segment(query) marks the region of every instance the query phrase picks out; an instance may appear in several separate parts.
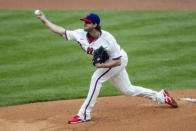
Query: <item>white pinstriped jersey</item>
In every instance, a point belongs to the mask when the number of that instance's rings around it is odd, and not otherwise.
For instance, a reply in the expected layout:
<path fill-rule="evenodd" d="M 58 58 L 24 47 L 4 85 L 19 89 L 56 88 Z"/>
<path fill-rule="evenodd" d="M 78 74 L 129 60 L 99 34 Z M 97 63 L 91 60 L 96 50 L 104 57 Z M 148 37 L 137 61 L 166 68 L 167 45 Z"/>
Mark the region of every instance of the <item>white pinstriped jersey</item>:
<path fill-rule="evenodd" d="M 116 41 L 114 37 L 108 32 L 103 30 L 101 30 L 101 33 L 99 37 L 91 42 L 90 42 L 87 34 L 88 34 L 87 32 L 82 29 L 77 29 L 73 31 L 67 30 L 65 32 L 66 40 L 73 40 L 79 43 L 82 49 L 86 52 L 91 55 L 93 54 L 93 50 L 95 50 L 101 46 L 103 46 L 109 55 L 110 59 L 119 59 L 123 54 L 119 45 Z"/>

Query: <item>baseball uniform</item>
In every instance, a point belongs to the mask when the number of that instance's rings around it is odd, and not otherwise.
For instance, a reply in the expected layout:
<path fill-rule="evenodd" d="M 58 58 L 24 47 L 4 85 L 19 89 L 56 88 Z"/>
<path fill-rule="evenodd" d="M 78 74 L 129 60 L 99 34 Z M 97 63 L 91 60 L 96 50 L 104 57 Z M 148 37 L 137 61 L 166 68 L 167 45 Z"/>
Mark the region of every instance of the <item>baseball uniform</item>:
<path fill-rule="evenodd" d="M 126 95 L 135 96 L 137 95 L 146 97 L 150 98 L 155 101 L 156 101 L 156 97 L 158 92 L 152 90 L 137 86 L 132 85 L 129 79 L 129 77 L 127 73 L 125 68 L 128 62 L 128 57 L 126 53 L 119 45 L 116 41 L 114 37 L 108 32 L 103 30 L 102 29 L 100 35 L 97 39 L 91 40 L 90 36 L 87 32 L 82 29 L 77 29 L 73 31 L 66 30 L 65 32 L 66 40 L 73 40 L 77 42 L 86 53 L 92 55 L 93 51 L 94 50 L 95 50 L 101 46 L 103 46 L 109 55 L 109 60 L 116 60 L 121 59 L 121 65 L 113 68 L 98 68 L 94 73 L 91 79 L 90 87 L 87 98 L 86 99 L 78 113 L 78 117 L 79 115 L 81 119 L 88 120 L 90 120 L 90 113 L 95 103 L 100 91 L 103 82 L 110 80 L 115 87 L 124 94 Z"/>

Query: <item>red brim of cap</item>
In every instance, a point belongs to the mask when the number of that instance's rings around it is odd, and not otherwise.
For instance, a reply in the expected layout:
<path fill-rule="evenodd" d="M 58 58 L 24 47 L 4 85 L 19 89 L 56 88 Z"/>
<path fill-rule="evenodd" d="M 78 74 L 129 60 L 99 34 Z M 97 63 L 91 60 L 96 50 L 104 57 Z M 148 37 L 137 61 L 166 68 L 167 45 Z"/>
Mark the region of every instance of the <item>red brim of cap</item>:
<path fill-rule="evenodd" d="M 91 23 L 94 23 L 88 19 L 84 18 L 83 18 L 79 20 L 84 21 Z"/>

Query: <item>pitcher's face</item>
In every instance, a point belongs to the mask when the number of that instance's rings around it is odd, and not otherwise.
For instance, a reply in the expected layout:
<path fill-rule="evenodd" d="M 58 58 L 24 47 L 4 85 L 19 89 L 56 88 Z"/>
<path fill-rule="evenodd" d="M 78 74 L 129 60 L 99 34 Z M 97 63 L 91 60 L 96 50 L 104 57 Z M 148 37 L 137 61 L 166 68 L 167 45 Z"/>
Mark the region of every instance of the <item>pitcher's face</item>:
<path fill-rule="evenodd" d="M 90 32 L 94 29 L 95 29 L 96 25 L 97 24 L 86 22 L 84 24 L 84 29 L 85 31 Z"/>

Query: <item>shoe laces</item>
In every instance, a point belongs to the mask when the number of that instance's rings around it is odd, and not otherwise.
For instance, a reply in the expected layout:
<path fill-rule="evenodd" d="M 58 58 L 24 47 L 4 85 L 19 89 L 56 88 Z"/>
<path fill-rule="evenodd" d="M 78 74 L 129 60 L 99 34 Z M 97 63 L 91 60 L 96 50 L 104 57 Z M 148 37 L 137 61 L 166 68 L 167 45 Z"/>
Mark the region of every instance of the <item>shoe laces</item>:
<path fill-rule="evenodd" d="M 167 103 L 171 101 L 171 99 L 169 95 L 165 93 L 165 91 L 162 93 L 164 94 L 165 102 Z"/>

